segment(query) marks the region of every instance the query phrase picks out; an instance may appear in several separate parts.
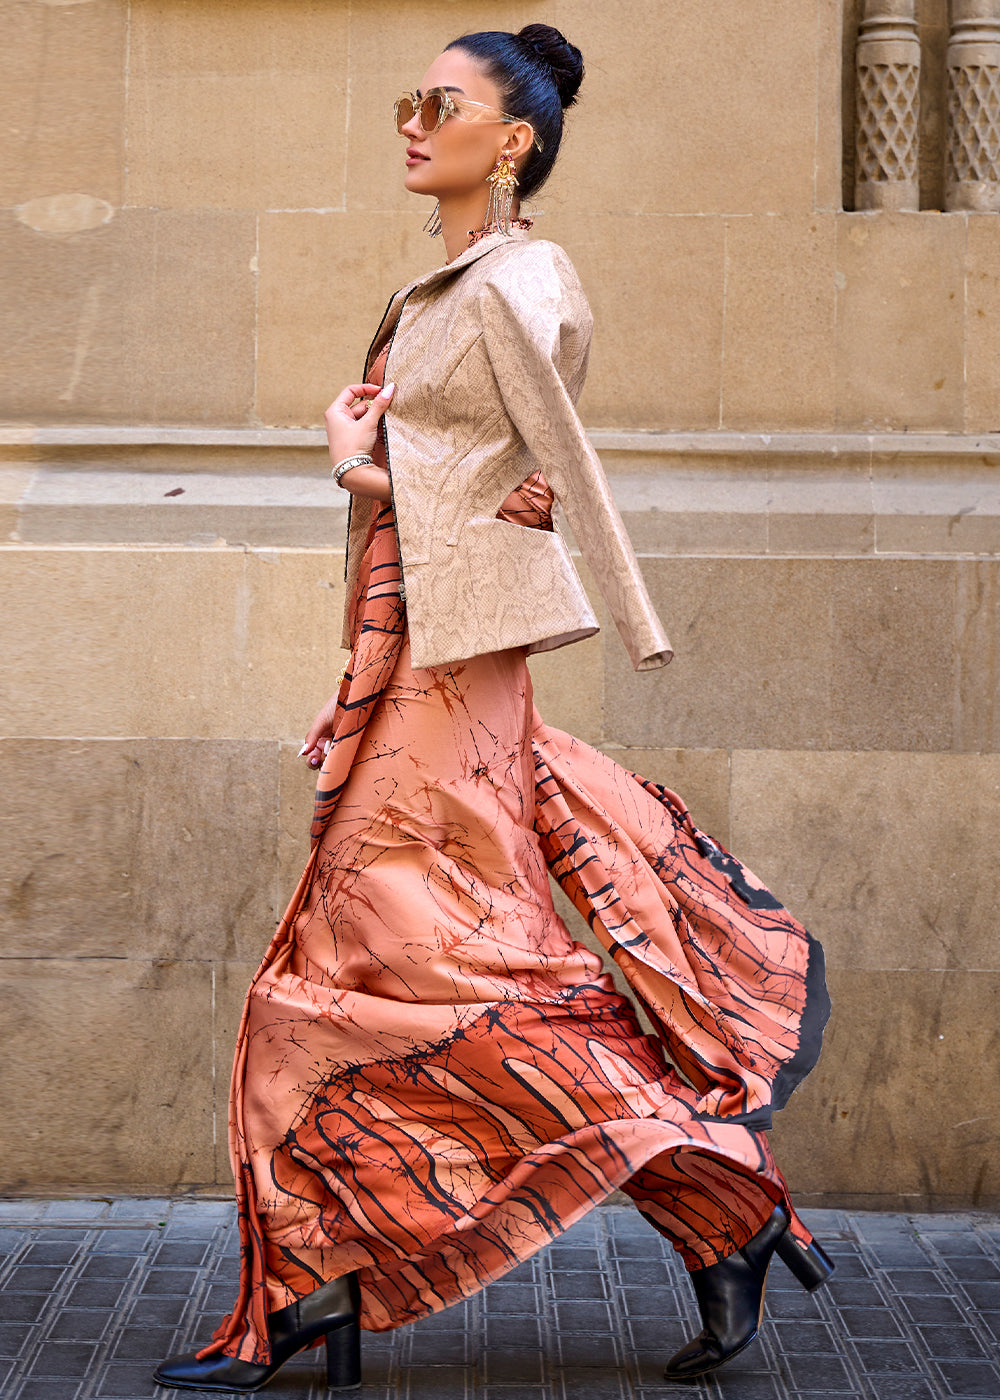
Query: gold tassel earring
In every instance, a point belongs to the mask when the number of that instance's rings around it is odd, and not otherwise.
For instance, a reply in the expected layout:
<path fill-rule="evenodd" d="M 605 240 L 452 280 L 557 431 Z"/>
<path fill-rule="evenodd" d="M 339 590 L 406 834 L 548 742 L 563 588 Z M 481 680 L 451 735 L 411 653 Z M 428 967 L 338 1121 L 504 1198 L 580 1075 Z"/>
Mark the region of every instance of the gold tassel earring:
<path fill-rule="evenodd" d="M 518 183 L 514 159 L 508 151 L 502 150 L 499 154 L 495 165 L 487 180 L 491 188 L 484 226 L 484 231 L 492 231 L 495 227 L 508 236 L 511 231 L 511 216 L 514 194 Z"/>
<path fill-rule="evenodd" d="M 436 203 L 428 219 L 423 227 L 423 231 L 427 232 L 430 237 L 434 237 L 439 236 L 442 232 L 442 224 L 440 218 L 439 207 L 439 203 Z"/>

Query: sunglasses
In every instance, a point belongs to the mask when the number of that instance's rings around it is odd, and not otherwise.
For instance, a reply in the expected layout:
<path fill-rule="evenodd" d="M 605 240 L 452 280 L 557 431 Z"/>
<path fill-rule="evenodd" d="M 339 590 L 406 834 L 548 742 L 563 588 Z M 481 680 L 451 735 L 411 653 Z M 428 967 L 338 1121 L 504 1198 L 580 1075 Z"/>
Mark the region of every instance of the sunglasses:
<path fill-rule="evenodd" d="M 403 94 L 394 103 L 394 115 L 397 132 L 405 135 L 403 128 L 418 115 L 421 128 L 427 134 L 436 132 L 450 115 L 467 122 L 498 121 L 515 124 L 520 119 L 493 107 L 462 97 L 457 98 L 442 87 L 429 89 L 421 98 L 411 93 Z M 533 143 L 542 151 L 542 142 L 533 129 Z"/>

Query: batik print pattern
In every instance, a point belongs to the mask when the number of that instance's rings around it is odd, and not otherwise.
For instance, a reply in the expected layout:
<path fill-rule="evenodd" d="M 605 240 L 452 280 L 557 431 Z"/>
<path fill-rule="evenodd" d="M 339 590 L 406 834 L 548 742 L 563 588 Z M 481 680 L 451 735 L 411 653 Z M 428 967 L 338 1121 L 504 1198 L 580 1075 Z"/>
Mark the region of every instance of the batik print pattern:
<path fill-rule="evenodd" d="M 391 508 L 376 512 L 353 599 L 351 660 L 340 691 L 334 740 L 319 776 L 310 862 L 248 994 L 234 1069 L 231 1132 L 243 1243 L 240 1297 L 208 1348 L 259 1363 L 268 1359 L 266 1313 L 350 1270 L 359 1270 L 365 1328 L 390 1329 L 470 1295 L 551 1240 L 618 1186 L 678 1247 L 690 1268 L 714 1262 L 744 1244 L 787 1192 L 760 1128 L 770 1105 L 815 1058 L 826 1007 L 818 951 L 807 935 L 753 876 L 694 827 L 679 798 L 541 721 L 532 703 L 530 678 L 521 648 L 415 672 L 410 666 Z M 661 1036 L 646 1036 L 595 954 L 573 941 L 550 901 L 550 867 L 647 1003 Z M 547 528 L 552 496 L 538 476 L 522 490 L 519 523 Z"/>

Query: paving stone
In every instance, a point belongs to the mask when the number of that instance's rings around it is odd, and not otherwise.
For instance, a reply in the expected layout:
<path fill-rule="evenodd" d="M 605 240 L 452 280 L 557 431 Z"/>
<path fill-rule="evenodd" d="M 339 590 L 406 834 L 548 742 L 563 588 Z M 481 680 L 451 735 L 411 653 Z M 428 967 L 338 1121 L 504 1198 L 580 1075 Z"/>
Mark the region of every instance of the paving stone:
<path fill-rule="evenodd" d="M 16 1400 L 75 1400 L 80 1392 L 80 1383 L 64 1379 L 55 1380 L 30 1378 L 24 1381 L 16 1393 Z"/>
<path fill-rule="evenodd" d="M 929 1267 L 921 1270 L 893 1269 L 889 1278 L 895 1292 L 903 1295 L 930 1294 L 946 1294 L 949 1290 L 949 1281 Z"/>
<path fill-rule="evenodd" d="M 527 1385 L 539 1384 L 543 1381 L 546 1368 L 543 1359 L 537 1350 L 500 1351 L 485 1349 L 478 1358 L 480 1369 L 487 1383 L 497 1387 L 508 1384 Z"/>
<path fill-rule="evenodd" d="M 6 1321 L 0 1321 L 0 1358 L 16 1358 L 37 1333 L 38 1329 L 30 1323 Z"/>
<path fill-rule="evenodd" d="M 945 1296 L 932 1295 L 923 1297 L 919 1296 L 906 1297 L 903 1301 L 907 1315 L 916 1323 L 960 1324 L 964 1320 L 962 1312 L 954 1300 Z"/>
<path fill-rule="evenodd" d="M 938 1363 L 937 1369 L 940 1373 L 950 1394 L 965 1397 L 983 1397 L 987 1400 L 995 1400 L 1000 1393 L 1000 1367 L 984 1362 L 960 1361 Z"/>
<path fill-rule="evenodd" d="M 138 1229 L 118 1228 L 101 1230 L 92 1247 L 94 1253 L 124 1254 L 139 1255 L 146 1254 L 158 1234 L 149 1229 Z"/>
<path fill-rule="evenodd" d="M 856 1342 L 853 1349 L 854 1355 L 861 1370 L 868 1372 L 900 1375 L 905 1374 L 920 1373 L 922 1368 L 913 1348 L 906 1341 L 881 1340 Z M 928 1365 L 923 1368 L 925 1372 L 929 1370 Z"/>
<path fill-rule="evenodd" d="M 31 1244 L 19 1260 L 19 1265 L 65 1265 L 71 1263 L 80 1250 L 80 1238 L 65 1240 L 52 1240 L 51 1234 Z"/>
<path fill-rule="evenodd" d="M 770 1333 L 776 1340 L 781 1354 L 835 1355 L 837 1350 L 831 1329 L 824 1323 L 811 1320 L 779 1321 L 770 1323 Z"/>
<path fill-rule="evenodd" d="M 607 1296 L 607 1285 L 603 1273 L 591 1272 L 561 1272 L 553 1274 L 552 1287 L 556 1297 L 563 1299 L 601 1299 Z"/>
<path fill-rule="evenodd" d="M 112 1309 L 116 1307 L 125 1287 L 124 1279 L 82 1279 L 73 1285 L 66 1297 L 65 1306 L 72 1308 L 97 1308 Z"/>
<path fill-rule="evenodd" d="M 978 1360 L 986 1355 L 985 1349 L 971 1328 L 965 1327 L 933 1326 L 919 1326 L 917 1331 L 929 1355 L 937 1359 L 959 1359 Z"/>
<path fill-rule="evenodd" d="M 784 1357 L 784 1364 L 795 1387 L 811 1396 L 816 1392 L 836 1392 L 851 1391 L 855 1388 L 844 1363 L 835 1356 L 824 1355 L 818 1356 L 794 1355 Z"/>
<path fill-rule="evenodd" d="M 4 1292 L 51 1294 L 63 1277 L 63 1270 L 57 1267 L 17 1265 L 11 1270 L 5 1285 Z"/>
<path fill-rule="evenodd" d="M 8 1324 L 38 1322 L 53 1305 L 53 1300 L 47 1295 L 34 1293 L 26 1294 L 18 1294 L 12 1286 L 0 1293 L 0 1317 Z"/>
<path fill-rule="evenodd" d="M 917 1375 L 895 1376 L 875 1373 L 867 1375 L 866 1379 L 874 1400 L 937 1400 L 939 1392 L 927 1378 Z"/>
<path fill-rule="evenodd" d="M 539 1305 L 539 1290 L 532 1284 L 507 1284 L 500 1282 L 491 1287 L 486 1294 L 486 1306 L 490 1314 L 525 1314 L 537 1316 Z"/>
<path fill-rule="evenodd" d="M 784 1400 L 787 1393 L 779 1378 L 770 1374 L 734 1372 L 728 1380 L 724 1371 L 719 1373 L 716 1383 L 723 1396 L 730 1397 L 734 1400 Z"/>
<path fill-rule="evenodd" d="M 994 1282 L 983 1282 L 969 1281 L 962 1284 L 964 1292 L 971 1300 L 977 1309 L 1000 1309 L 1000 1281 Z"/>
<path fill-rule="evenodd" d="M 892 1338 L 901 1336 L 901 1329 L 892 1312 L 886 1308 L 856 1308 L 851 1307 L 838 1309 L 840 1321 L 849 1335 L 858 1338 Z"/>
<path fill-rule="evenodd" d="M 986 1257 L 966 1257 L 952 1258 L 947 1261 L 950 1267 L 951 1272 L 960 1282 L 977 1281 L 991 1281 L 1000 1282 L 1000 1267 L 990 1259 Z"/>
<path fill-rule="evenodd" d="M 0 1228 L 0 1257 L 10 1259 L 23 1247 L 30 1241 L 30 1234 L 26 1229 Z"/>
<path fill-rule="evenodd" d="M 113 1313 L 108 1310 L 73 1308 L 62 1308 L 46 1333 L 49 1340 L 95 1342 L 101 1340 L 106 1328 L 113 1322 Z"/>
<path fill-rule="evenodd" d="M 688 1400 L 939 1400 L 1000 1396 L 995 1340 L 1000 1334 L 1000 1219 L 979 1215 L 913 1217 L 809 1211 L 806 1221 L 836 1258 L 837 1274 L 829 1287 L 808 1295 L 777 1260 L 770 1275 L 765 1322 L 758 1340 L 717 1375 L 684 1386 Z M 238 1270 L 232 1207 L 227 1201 L 18 1202 L 0 1216 L 0 1320 L 0 1392 L 6 1400 L 169 1400 L 150 1378 L 157 1361 L 202 1346 L 235 1296 Z M 364 1336 L 365 1400 L 667 1400 L 681 1391 L 662 1377 L 665 1360 L 699 1330 L 694 1296 L 680 1259 L 631 1207 L 618 1204 L 596 1212 L 480 1296 L 393 1332 Z M 326 1400 L 322 1354 L 314 1350 L 295 1359 L 268 1388 L 269 1400 Z"/>
<path fill-rule="evenodd" d="M 48 1340 L 38 1351 L 27 1372 L 33 1377 L 46 1377 L 78 1379 L 86 1372 L 95 1358 L 97 1346 L 71 1342 L 52 1342 Z"/>
<path fill-rule="evenodd" d="M 576 1333 L 558 1333 L 560 1359 L 563 1369 L 590 1367 L 598 1367 L 606 1369 L 610 1366 L 620 1369 L 621 1361 L 616 1340 L 610 1332 L 606 1331 L 601 1334 L 587 1335 Z"/>
<path fill-rule="evenodd" d="M 564 1370 L 557 1374 L 557 1381 L 562 1383 L 564 1400 L 627 1400 L 627 1383 L 623 1374 L 612 1371 L 605 1372 L 573 1368 Z"/>
<path fill-rule="evenodd" d="M 76 1274 L 77 1280 L 126 1280 L 136 1267 L 137 1259 L 130 1255 L 106 1254 L 94 1254 L 83 1262 Z"/>

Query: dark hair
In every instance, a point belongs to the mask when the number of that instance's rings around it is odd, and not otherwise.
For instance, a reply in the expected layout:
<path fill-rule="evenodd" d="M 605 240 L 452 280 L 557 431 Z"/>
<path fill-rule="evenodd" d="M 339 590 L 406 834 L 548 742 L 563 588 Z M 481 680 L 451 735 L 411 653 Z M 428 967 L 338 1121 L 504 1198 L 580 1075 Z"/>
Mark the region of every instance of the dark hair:
<path fill-rule="evenodd" d="M 562 137 L 564 109 L 573 104 L 584 75 L 581 52 L 552 26 L 531 23 L 518 32 L 484 31 L 462 36 L 447 44 L 447 49 L 460 49 L 479 62 L 484 72 L 498 87 L 504 109 L 512 115 L 531 123 L 543 146 L 541 152 L 533 145 L 520 173 L 521 197 L 529 197 L 543 185 L 553 167 Z"/>

